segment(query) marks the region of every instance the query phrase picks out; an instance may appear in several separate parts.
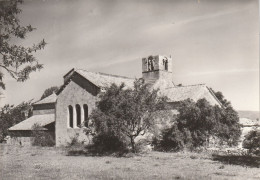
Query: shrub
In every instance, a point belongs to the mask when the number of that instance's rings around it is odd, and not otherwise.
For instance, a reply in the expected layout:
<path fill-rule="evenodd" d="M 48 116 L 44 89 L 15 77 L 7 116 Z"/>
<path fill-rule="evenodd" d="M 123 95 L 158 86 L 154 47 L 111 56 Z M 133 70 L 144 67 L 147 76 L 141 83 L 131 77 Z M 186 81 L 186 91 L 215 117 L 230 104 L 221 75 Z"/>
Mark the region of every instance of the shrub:
<path fill-rule="evenodd" d="M 37 146 L 53 146 L 55 145 L 55 141 L 53 137 L 50 133 L 42 131 L 34 131 L 33 134 L 34 139 L 32 145 Z"/>
<path fill-rule="evenodd" d="M 117 152 L 123 152 L 127 151 L 127 147 L 126 143 L 125 143 L 117 137 L 110 134 L 101 134 L 94 136 L 93 139 L 92 138 L 93 144 L 88 146 L 88 148 L 92 153 L 103 154 Z"/>
<path fill-rule="evenodd" d="M 248 133 L 245 137 L 245 138 L 243 142 L 243 148 L 245 148 L 249 150 L 249 152 L 254 153 L 252 154 L 260 155 L 260 130 L 258 129 L 259 130 L 255 129 L 257 130 L 253 130 Z"/>
<path fill-rule="evenodd" d="M 33 127 L 32 135 L 33 139 L 32 145 L 35 146 L 53 146 L 55 145 L 55 141 L 54 137 L 49 133 L 51 132 L 46 132 L 43 130 L 41 129 L 43 128 L 38 125 L 36 123 Z"/>
<path fill-rule="evenodd" d="M 79 137 L 79 133 L 76 133 L 76 135 L 70 138 L 70 142 L 67 143 L 67 146 L 70 147 L 75 146 L 73 147 L 79 146 L 83 146 L 81 145 L 85 143 L 84 142 L 80 142 L 78 138 Z"/>
<path fill-rule="evenodd" d="M 160 150 L 171 151 L 175 151 L 182 150 L 184 147 L 184 141 L 182 135 L 182 134 L 178 129 L 176 125 L 174 125 L 170 128 L 162 130 L 162 135 L 161 139 L 155 139 L 155 141 L 152 143 L 155 145 L 155 149 Z M 155 142 L 156 141 L 156 144 Z"/>
<path fill-rule="evenodd" d="M 152 150 L 151 141 L 147 139 L 143 138 L 145 139 L 142 139 L 138 140 L 135 144 L 136 153 L 146 153 L 151 151 Z"/>
<path fill-rule="evenodd" d="M 217 106 L 212 106 L 205 99 L 201 99 L 196 102 L 188 99 L 182 102 L 181 103 L 178 110 L 179 112 L 172 127 L 162 130 L 161 137 L 154 140 L 155 149 L 167 151 L 176 151 L 186 149 L 193 150 L 208 144 L 209 140 L 212 136 L 219 138 L 221 142 L 225 142 L 229 145 L 236 145 L 239 139 L 241 132 L 238 115 L 231 106 L 224 108 Z"/>

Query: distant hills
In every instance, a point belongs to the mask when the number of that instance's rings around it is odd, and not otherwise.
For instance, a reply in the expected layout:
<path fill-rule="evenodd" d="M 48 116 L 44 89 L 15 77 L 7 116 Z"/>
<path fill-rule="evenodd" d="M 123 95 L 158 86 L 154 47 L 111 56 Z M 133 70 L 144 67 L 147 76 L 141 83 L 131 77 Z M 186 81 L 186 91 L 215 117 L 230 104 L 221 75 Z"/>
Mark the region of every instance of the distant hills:
<path fill-rule="evenodd" d="M 237 111 L 239 115 L 240 118 L 247 118 L 252 120 L 256 120 L 257 118 L 260 119 L 259 116 L 259 111 Z"/>

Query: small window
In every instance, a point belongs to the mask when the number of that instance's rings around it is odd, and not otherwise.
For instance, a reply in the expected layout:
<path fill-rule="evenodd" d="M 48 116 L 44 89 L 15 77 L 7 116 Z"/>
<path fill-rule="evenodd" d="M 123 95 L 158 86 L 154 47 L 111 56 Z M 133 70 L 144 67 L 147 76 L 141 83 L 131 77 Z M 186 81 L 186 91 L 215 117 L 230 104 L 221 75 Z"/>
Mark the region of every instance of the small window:
<path fill-rule="evenodd" d="M 77 104 L 76 107 L 76 111 L 77 123 L 77 127 L 80 127 L 81 123 L 81 110 L 80 105 Z"/>
<path fill-rule="evenodd" d="M 85 104 L 83 105 L 84 113 L 84 123 L 85 127 L 88 127 L 88 108 L 87 104 Z"/>
<path fill-rule="evenodd" d="M 69 127 L 72 128 L 73 128 L 73 107 L 72 106 L 68 106 L 69 116 Z"/>
<path fill-rule="evenodd" d="M 166 59 L 165 66 L 165 70 L 169 71 L 168 70 L 168 61 Z"/>
<path fill-rule="evenodd" d="M 163 59 L 163 61 L 164 69 L 168 71 L 168 59 L 166 58 L 167 59 Z"/>

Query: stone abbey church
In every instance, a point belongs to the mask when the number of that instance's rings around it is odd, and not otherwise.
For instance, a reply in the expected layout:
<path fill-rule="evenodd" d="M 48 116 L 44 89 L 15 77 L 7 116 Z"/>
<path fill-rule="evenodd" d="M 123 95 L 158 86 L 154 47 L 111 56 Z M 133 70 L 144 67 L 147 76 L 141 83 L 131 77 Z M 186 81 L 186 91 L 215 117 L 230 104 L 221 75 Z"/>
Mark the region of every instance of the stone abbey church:
<path fill-rule="evenodd" d="M 9 129 L 11 136 L 9 143 L 13 144 L 17 143 L 25 145 L 26 144 L 31 144 L 31 134 L 34 124 L 37 124 L 41 126 L 41 130 L 48 132 L 54 136 L 57 146 L 67 145 L 73 137 L 78 136 L 79 140 L 85 141 L 86 144 L 89 141 L 84 132 L 84 128 L 88 125 L 88 117 L 95 106 L 96 101 L 98 101 L 98 94 L 113 83 L 120 85 L 123 81 L 127 87 L 132 88 L 135 79 L 126 77 L 89 71 L 81 69 L 73 69 L 64 75 L 64 83 L 55 95 L 53 94 L 33 104 L 33 116 L 15 125 Z M 204 84 L 184 86 L 176 86 L 172 80 L 172 58 L 167 56 L 158 55 L 156 56 L 150 56 L 146 58 L 142 58 L 142 77 L 151 88 L 159 88 L 159 93 L 165 95 L 169 98 L 169 102 L 172 106 L 172 109 L 176 108 L 176 104 L 181 101 L 189 98 L 195 101 L 204 97 L 212 105 L 221 105 L 221 104 L 210 89 Z"/>

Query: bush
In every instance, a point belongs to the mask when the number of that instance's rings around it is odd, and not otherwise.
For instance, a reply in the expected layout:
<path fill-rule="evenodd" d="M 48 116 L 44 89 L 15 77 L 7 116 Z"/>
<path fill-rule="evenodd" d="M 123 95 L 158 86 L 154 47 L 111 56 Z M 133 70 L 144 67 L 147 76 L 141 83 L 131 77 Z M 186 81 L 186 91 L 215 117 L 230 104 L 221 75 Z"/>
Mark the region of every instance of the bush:
<path fill-rule="evenodd" d="M 146 139 L 141 139 L 137 141 L 135 145 L 135 152 L 138 153 L 146 153 L 151 151 L 152 150 L 152 146 L 150 141 Z"/>
<path fill-rule="evenodd" d="M 88 146 L 89 151 L 93 152 L 91 153 L 104 154 L 108 153 L 107 154 L 115 152 L 126 152 L 127 150 L 127 148 L 126 143 L 123 142 L 118 138 L 117 137 L 110 134 L 101 134 L 93 137 L 92 142 L 93 140 L 93 144 Z"/>
<path fill-rule="evenodd" d="M 260 130 L 258 129 L 259 130 L 255 129 L 257 130 L 253 130 L 248 133 L 245 137 L 244 141 L 243 142 L 243 148 L 245 148 L 249 150 L 249 152 L 257 155 L 260 155 Z"/>
<path fill-rule="evenodd" d="M 184 143 L 183 139 L 182 134 L 175 125 L 170 128 L 169 128 L 162 130 L 162 136 L 159 140 L 159 138 L 155 138 L 153 142 L 154 147 L 156 150 L 169 151 L 175 151 L 182 150 L 184 147 Z"/>
<path fill-rule="evenodd" d="M 52 136 L 50 132 L 45 132 L 40 126 L 36 124 L 36 125 L 33 126 L 33 129 L 32 134 L 33 140 L 32 145 L 35 146 L 48 146 L 48 147 L 56 145 L 55 144 L 55 140 L 53 136 Z"/>
<path fill-rule="evenodd" d="M 178 110 L 179 112 L 172 127 L 163 130 L 160 137 L 155 139 L 154 142 L 155 149 L 159 150 L 168 151 L 177 151 L 185 149 L 192 150 L 199 148 L 208 144 L 210 137 L 214 136 L 220 139 L 220 142 L 225 142 L 229 145 L 236 145 L 239 139 L 241 132 L 238 115 L 231 106 L 224 108 L 217 106 L 212 106 L 205 99 L 201 99 L 196 102 L 188 99 L 182 102 L 181 103 Z"/>
<path fill-rule="evenodd" d="M 75 133 L 77 134 L 71 138 L 69 139 L 71 139 L 70 142 L 67 143 L 67 147 L 76 147 L 80 146 L 81 148 L 82 144 L 84 147 L 84 141 L 80 142 L 79 139 L 79 133 Z"/>
<path fill-rule="evenodd" d="M 170 128 L 169 128 L 162 130 L 162 134 L 160 139 L 156 138 L 155 137 L 153 143 L 155 150 L 164 151 L 178 151 L 186 149 L 191 150 L 195 149 L 194 148 L 194 146 L 192 143 L 192 138 L 191 134 L 189 130 L 185 129 L 182 131 L 179 130 L 176 124 L 175 124 Z"/>
<path fill-rule="evenodd" d="M 53 137 L 50 133 L 42 131 L 36 131 L 36 129 L 33 133 L 34 140 L 33 141 L 32 145 L 37 146 L 53 146 L 55 145 L 55 141 Z"/>

